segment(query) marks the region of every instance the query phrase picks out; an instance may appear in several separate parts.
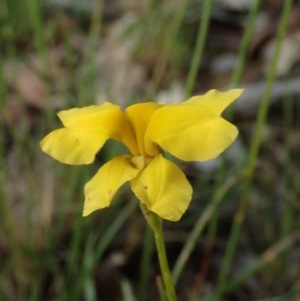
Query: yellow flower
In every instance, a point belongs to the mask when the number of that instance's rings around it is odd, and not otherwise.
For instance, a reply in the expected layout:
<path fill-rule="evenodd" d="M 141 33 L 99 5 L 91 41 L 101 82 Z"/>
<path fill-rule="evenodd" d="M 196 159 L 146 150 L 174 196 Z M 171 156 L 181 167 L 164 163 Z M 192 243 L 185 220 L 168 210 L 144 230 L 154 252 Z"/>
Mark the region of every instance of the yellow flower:
<path fill-rule="evenodd" d="M 163 150 L 184 161 L 203 161 L 213 159 L 226 149 L 235 139 L 238 133 L 236 127 L 225 120 L 220 116 L 224 109 L 242 93 L 242 89 L 235 89 L 225 92 L 212 90 L 204 95 L 193 97 L 182 103 L 166 105 L 153 102 L 141 103 L 130 106 L 123 112 L 119 106 L 107 102 L 99 106 L 90 106 L 62 111 L 57 114 L 64 127 L 53 131 L 41 141 L 41 147 L 44 152 L 61 162 L 76 165 L 93 163 L 96 154 L 109 138 L 123 143 L 128 149 L 130 153 L 118 155 L 102 166 L 90 181 L 85 185 L 85 200 L 83 214 L 85 216 L 96 210 L 109 206 L 118 189 L 126 182 L 130 181 L 131 189 L 136 196 L 148 209 L 165 219 L 173 221 L 179 220 L 189 205 L 192 195 L 192 189 L 184 174 L 177 165 L 165 158 Z"/>

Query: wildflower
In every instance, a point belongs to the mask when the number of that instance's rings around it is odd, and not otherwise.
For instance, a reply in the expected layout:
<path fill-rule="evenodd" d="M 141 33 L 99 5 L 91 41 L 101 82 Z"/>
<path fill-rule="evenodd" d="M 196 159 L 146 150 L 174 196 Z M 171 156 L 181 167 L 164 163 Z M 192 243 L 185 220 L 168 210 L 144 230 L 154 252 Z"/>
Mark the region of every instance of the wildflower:
<path fill-rule="evenodd" d="M 214 158 L 224 151 L 235 139 L 238 133 L 236 127 L 225 120 L 220 116 L 224 109 L 242 93 L 241 89 L 235 89 L 225 92 L 212 90 L 204 95 L 193 97 L 182 103 L 166 105 L 153 102 L 140 103 L 129 106 L 123 112 L 118 105 L 107 102 L 99 106 L 90 106 L 62 111 L 57 114 L 64 127 L 53 131 L 41 141 L 41 147 L 44 152 L 61 162 L 75 165 L 92 163 L 97 153 L 109 138 L 123 143 L 128 148 L 129 154 L 120 154 L 103 165 L 85 187 L 85 199 L 83 213 L 84 217 L 98 209 L 108 207 L 119 188 L 126 182 L 130 182 L 131 189 L 142 204 L 162 218 L 173 221 L 179 220 L 189 205 L 192 195 L 192 188 L 184 174 L 177 165 L 164 157 L 164 150 L 183 161 L 206 161 Z"/>

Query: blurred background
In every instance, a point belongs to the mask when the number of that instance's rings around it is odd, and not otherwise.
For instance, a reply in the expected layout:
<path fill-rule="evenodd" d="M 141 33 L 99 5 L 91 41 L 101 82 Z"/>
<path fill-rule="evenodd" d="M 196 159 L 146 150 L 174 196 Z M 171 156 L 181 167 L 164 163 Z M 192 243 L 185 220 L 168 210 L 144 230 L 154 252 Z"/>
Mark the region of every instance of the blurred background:
<path fill-rule="evenodd" d="M 95 164 L 88 166 L 66 166 L 41 153 L 38 142 L 48 132 L 60 126 L 55 112 L 63 109 L 101 103 L 107 100 L 124 106 L 137 102 L 150 101 L 178 102 L 211 89 L 225 90 L 235 87 L 245 88 L 245 94 L 224 114 L 241 130 L 237 141 L 218 159 L 202 163 L 180 163 L 194 188 L 191 206 L 179 223 L 164 222 L 167 249 L 179 300 L 240 301 L 300 301 L 300 295 L 300 83 L 300 2 L 295 0 L 143 0 L 5 0 L 0 2 L 0 140 L 0 301 L 48 301 L 52 300 L 158 301 L 159 272 L 152 234 L 147 228 L 137 202 L 125 185 L 111 207 L 82 219 L 83 193 L 84 185 L 100 166 L 119 151 L 117 146 L 109 142 L 98 155 Z"/>

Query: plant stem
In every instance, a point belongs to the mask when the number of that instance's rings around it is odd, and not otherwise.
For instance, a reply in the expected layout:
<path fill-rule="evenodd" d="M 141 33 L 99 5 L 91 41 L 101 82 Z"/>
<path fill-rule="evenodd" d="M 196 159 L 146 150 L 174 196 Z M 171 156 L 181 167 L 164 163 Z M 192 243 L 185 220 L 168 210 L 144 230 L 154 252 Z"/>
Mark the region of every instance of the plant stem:
<path fill-rule="evenodd" d="M 148 210 L 145 205 L 141 204 L 140 205 L 143 213 L 146 219 L 148 224 L 151 228 L 154 234 L 155 241 L 158 254 L 159 262 L 163 280 L 165 288 L 168 301 L 177 301 L 177 299 L 173 282 L 167 259 L 165 244 L 163 234 L 162 226 L 162 222 L 161 218 L 154 213 Z"/>

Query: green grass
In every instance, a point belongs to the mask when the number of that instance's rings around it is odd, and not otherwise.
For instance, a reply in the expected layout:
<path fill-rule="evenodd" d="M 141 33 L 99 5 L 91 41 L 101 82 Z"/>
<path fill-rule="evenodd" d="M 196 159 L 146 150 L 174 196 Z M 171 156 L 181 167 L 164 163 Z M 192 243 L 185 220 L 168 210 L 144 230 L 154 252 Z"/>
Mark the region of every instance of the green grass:
<path fill-rule="evenodd" d="M 54 113 L 59 109 L 93 104 L 96 100 L 100 84 L 110 70 L 98 70 L 97 62 L 115 23 L 129 12 L 121 0 L 110 4 L 103 1 L 93 1 L 83 9 L 75 4 L 65 9 L 47 1 L 27 0 L 7 0 L 0 3 L 0 102 L 2 110 L 0 129 L 0 300 L 16 301 L 83 300 L 89 301 L 98 300 L 152 301 L 161 298 L 157 261 L 151 233 L 145 229 L 143 217 L 127 186 L 120 192 L 113 206 L 85 218 L 81 216 L 84 185 L 102 163 L 118 151 L 118 146 L 110 143 L 99 155 L 94 166 L 69 166 L 60 164 L 44 155 L 39 148 L 39 141 L 45 134 L 60 125 Z M 225 154 L 215 172 L 200 171 L 191 165 L 184 166 L 194 187 L 194 198 L 189 210 L 179 223 L 165 223 L 165 234 L 173 277 L 180 300 L 252 300 L 260 301 L 297 300 L 300 295 L 299 281 L 300 277 L 299 244 L 300 236 L 299 207 L 299 129 L 297 96 L 287 91 L 275 106 L 271 104 L 271 92 L 276 83 L 276 67 L 284 39 L 290 34 L 287 24 L 293 8 L 293 1 L 286 0 L 278 17 L 278 27 L 274 33 L 275 48 L 269 70 L 258 79 L 266 85 L 258 110 L 249 117 L 243 117 L 233 109 L 227 114 L 239 128 L 245 161 L 229 161 Z M 169 1 L 160 2 L 148 0 L 143 8 L 136 4 L 136 14 L 123 29 L 116 44 L 122 54 L 124 42 L 130 44 L 130 59 L 126 67 L 127 77 L 133 76 L 137 66 L 146 69 L 142 83 L 137 89 L 110 100 L 124 104 L 155 98 L 158 91 L 168 89 L 176 81 L 182 84 L 182 93 L 188 96 L 203 92 L 207 87 L 221 89 L 246 85 L 251 62 L 251 44 L 255 36 L 255 21 L 262 10 L 262 1 L 254 1 L 239 27 L 232 30 L 238 37 L 239 45 L 224 47 L 214 44 L 216 3 L 212 1 Z M 20 64 L 28 65 L 44 83 L 46 94 L 42 107 L 35 107 L 18 89 L 16 82 Z M 234 68 L 221 74 L 215 74 L 206 66 L 222 52 L 232 52 L 236 57 Z M 58 65 L 64 76 L 53 73 L 52 50 L 59 50 L 62 55 Z M 299 76 L 295 68 L 284 80 Z M 41 63 L 37 71 L 32 63 L 33 57 Z M 13 77 L 7 78 L 7 65 L 12 67 Z"/>

